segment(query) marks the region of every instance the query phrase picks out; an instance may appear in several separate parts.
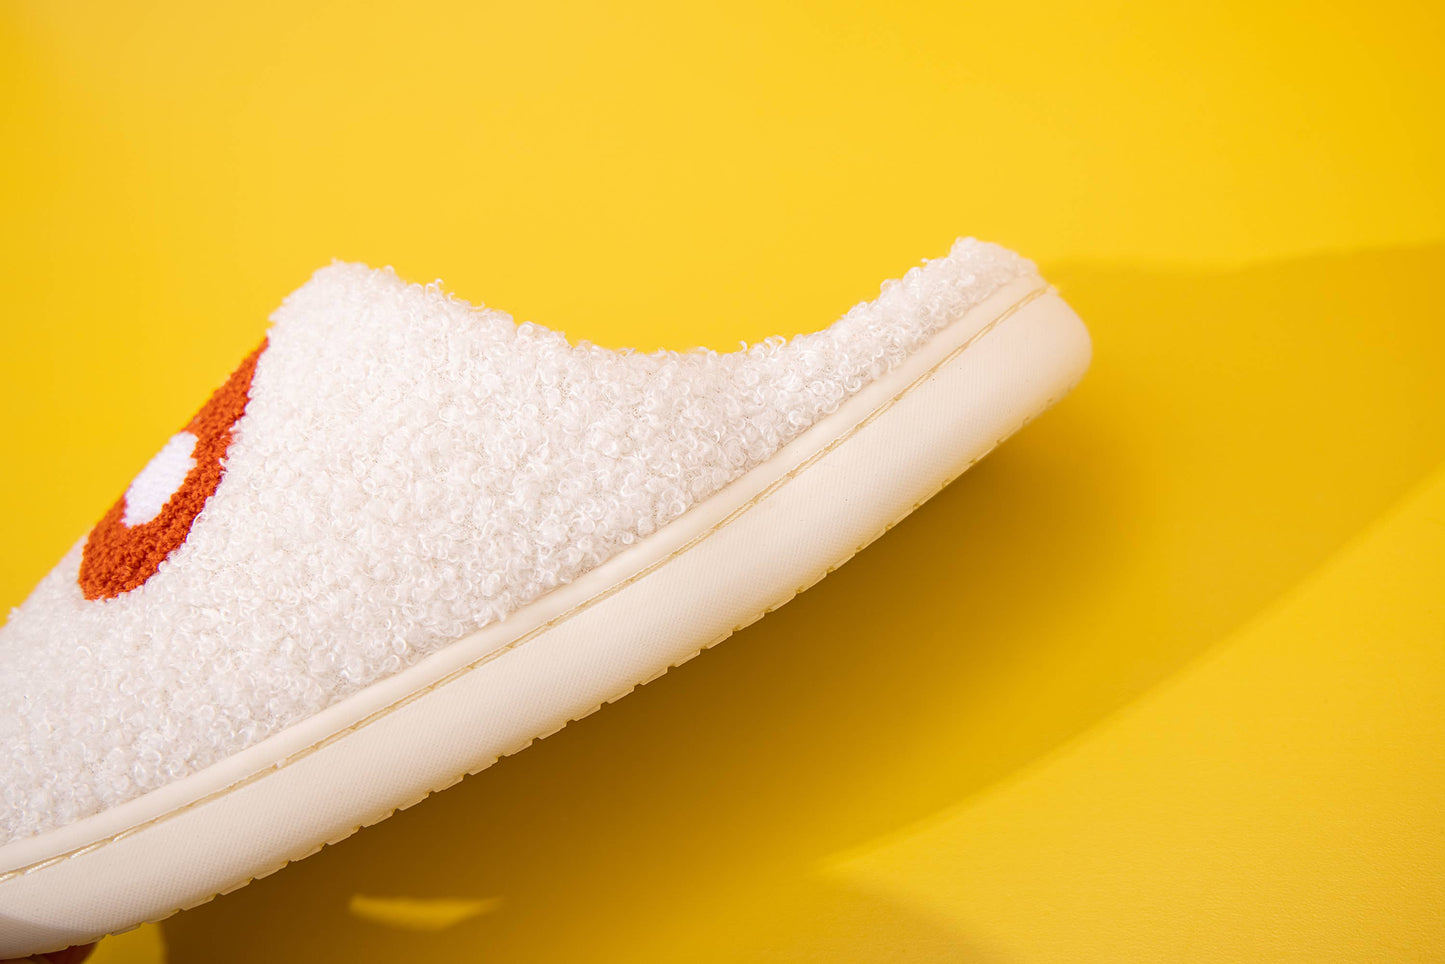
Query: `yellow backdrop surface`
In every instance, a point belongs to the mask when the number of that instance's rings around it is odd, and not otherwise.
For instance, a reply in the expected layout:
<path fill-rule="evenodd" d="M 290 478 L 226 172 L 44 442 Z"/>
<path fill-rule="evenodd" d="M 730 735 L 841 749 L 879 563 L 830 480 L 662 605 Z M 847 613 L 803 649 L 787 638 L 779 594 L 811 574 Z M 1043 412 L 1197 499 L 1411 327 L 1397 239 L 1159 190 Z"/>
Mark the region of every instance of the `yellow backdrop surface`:
<path fill-rule="evenodd" d="M 331 258 L 366 260 L 605 345 L 716 346 L 818 328 L 959 233 L 999 240 L 1037 258 L 1093 329 L 1097 362 L 1076 394 L 815 589 L 712 652 L 484 774 L 251 887 L 102 945 L 100 961 L 1400 961 L 1445 959 L 1445 337 L 1438 284 L 1445 275 L 1445 7 L 1423 3 L 626 3 L 4 3 L 0 5 L 0 606 L 14 606 L 257 340 L 278 300 Z"/>

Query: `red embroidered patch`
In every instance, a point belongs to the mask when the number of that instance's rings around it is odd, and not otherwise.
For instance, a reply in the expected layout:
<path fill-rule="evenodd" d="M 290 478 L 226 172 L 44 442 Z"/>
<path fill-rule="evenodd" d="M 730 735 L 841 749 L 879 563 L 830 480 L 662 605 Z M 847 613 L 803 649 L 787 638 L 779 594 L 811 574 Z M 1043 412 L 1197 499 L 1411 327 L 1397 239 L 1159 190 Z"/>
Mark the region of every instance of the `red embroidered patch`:
<path fill-rule="evenodd" d="M 221 481 L 225 457 L 233 438 L 233 427 L 245 411 L 257 361 L 268 344 L 264 339 L 184 428 L 196 438 L 190 457 L 195 463 L 155 517 L 136 525 L 126 525 L 127 496 L 123 494 L 91 532 L 83 550 L 78 582 L 86 599 L 111 599 L 145 584 L 169 555 L 185 541 L 196 518 Z"/>

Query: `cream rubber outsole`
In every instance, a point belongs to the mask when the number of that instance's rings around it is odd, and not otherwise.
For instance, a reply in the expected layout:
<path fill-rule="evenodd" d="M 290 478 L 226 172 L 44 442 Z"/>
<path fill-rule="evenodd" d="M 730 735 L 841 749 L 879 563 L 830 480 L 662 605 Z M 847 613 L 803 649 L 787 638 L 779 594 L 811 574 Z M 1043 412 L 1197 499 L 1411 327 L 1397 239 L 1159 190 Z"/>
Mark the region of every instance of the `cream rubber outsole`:
<path fill-rule="evenodd" d="M 164 917 L 242 886 L 445 788 L 648 682 L 776 608 L 847 560 L 1071 388 L 1089 365 L 1090 338 L 1076 315 L 1043 281 L 1027 277 L 1011 283 L 943 330 L 890 373 L 866 387 L 766 462 L 638 544 L 504 620 L 210 768 L 68 826 L 0 847 L 0 958 L 59 949 Z"/>

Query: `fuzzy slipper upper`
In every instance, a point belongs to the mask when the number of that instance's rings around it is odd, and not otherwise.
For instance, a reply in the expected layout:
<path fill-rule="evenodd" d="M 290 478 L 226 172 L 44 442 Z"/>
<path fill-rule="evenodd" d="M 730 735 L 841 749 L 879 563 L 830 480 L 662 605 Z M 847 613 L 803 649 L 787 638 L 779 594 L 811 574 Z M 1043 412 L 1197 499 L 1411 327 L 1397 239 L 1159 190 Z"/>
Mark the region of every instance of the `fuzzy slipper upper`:
<path fill-rule="evenodd" d="M 279 308 L 265 342 L 151 463 L 86 539 L 74 547 L 0 631 L 0 843 L 40 833 L 141 795 L 234 754 L 574 580 L 752 469 L 1004 284 L 1034 271 L 1031 263 L 996 246 L 964 239 L 947 256 L 913 269 L 824 330 L 786 340 L 777 338 L 731 353 L 613 352 L 455 300 L 436 287 L 406 284 L 389 271 L 341 263 L 321 270 Z"/>

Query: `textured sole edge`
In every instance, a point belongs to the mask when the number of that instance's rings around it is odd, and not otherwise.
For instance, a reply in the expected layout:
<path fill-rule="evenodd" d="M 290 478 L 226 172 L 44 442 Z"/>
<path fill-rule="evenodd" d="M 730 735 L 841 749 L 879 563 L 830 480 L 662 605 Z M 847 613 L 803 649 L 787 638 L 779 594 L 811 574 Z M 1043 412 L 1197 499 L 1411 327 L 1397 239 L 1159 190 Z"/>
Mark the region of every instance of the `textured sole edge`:
<path fill-rule="evenodd" d="M 973 442 L 970 455 L 921 496 L 908 502 L 883 525 L 822 563 L 811 567 L 804 578 L 792 583 L 793 588 L 778 590 L 775 586 L 766 604 L 750 611 L 750 615 L 681 655 L 669 658 L 660 668 L 617 688 L 613 694 L 580 711 L 568 711 L 559 722 L 552 722 L 510 746 L 429 785 L 400 806 L 389 804 L 373 810 L 370 815 L 325 838 L 321 842 L 294 849 L 259 873 L 252 872 L 223 884 L 206 888 L 203 896 L 171 905 L 167 910 L 152 912 L 129 926 L 163 919 L 180 910 L 204 904 L 216 896 L 233 891 L 255 879 L 266 876 L 294 861 L 348 837 L 362 827 L 376 823 L 400 809 L 412 806 L 434 793 L 490 766 L 503 757 L 510 755 L 613 702 L 722 641 L 788 601 L 846 562 L 987 454 L 1002 441 L 1046 409 L 1081 376 L 1088 359 L 1088 342 L 1077 319 L 1062 301 L 1055 296 L 1049 299 L 1056 314 L 1061 310 L 1077 329 L 1074 345 L 1064 354 L 1072 354 L 1072 358 L 1063 360 L 1061 371 L 1068 370 L 1069 378 L 1062 379 L 1055 373 L 1049 394 L 1031 398 L 1022 418 L 1016 414 L 999 425 L 1000 430 L 994 437 Z M 79 941 L 96 939 L 97 932 L 80 930 L 81 922 L 53 929 L 34 921 L 7 920 L 4 911 L 0 910 L 0 953 L 11 953 L 11 942 L 26 940 L 25 932 L 29 932 L 30 938 L 56 948 Z M 889 395 L 889 406 L 930 380 L 967 348 L 1002 322 L 1051 292 L 1034 280 L 1035 289 L 1013 301 L 1001 312 L 994 306 L 994 315 L 962 344 L 921 375 L 912 379 L 895 395 Z M 788 471 L 780 481 L 794 477 L 879 416 L 883 409 L 879 408 L 853 425 L 842 436 L 819 449 Z M 98 843 L 44 862 L 29 870 L 42 870 L 62 860 L 75 860 L 96 849 Z M 770 486 L 723 520 L 752 505 L 773 490 Z M 699 541 L 701 537 L 681 546 L 678 552 L 689 549 Z M 1027 365 L 1029 359 L 1014 359 L 1018 365 Z M 638 576 L 651 572 L 655 567 L 645 567 Z M 0 898 L 6 897 L 5 888 L 0 888 Z M 983 398 L 984 402 L 995 403 L 997 399 Z M 108 933 L 120 933 L 123 929 L 112 929 Z M 1027 356 L 1027 346 L 1018 350 Z M 444 677 L 437 683 L 444 683 L 449 677 Z"/>

